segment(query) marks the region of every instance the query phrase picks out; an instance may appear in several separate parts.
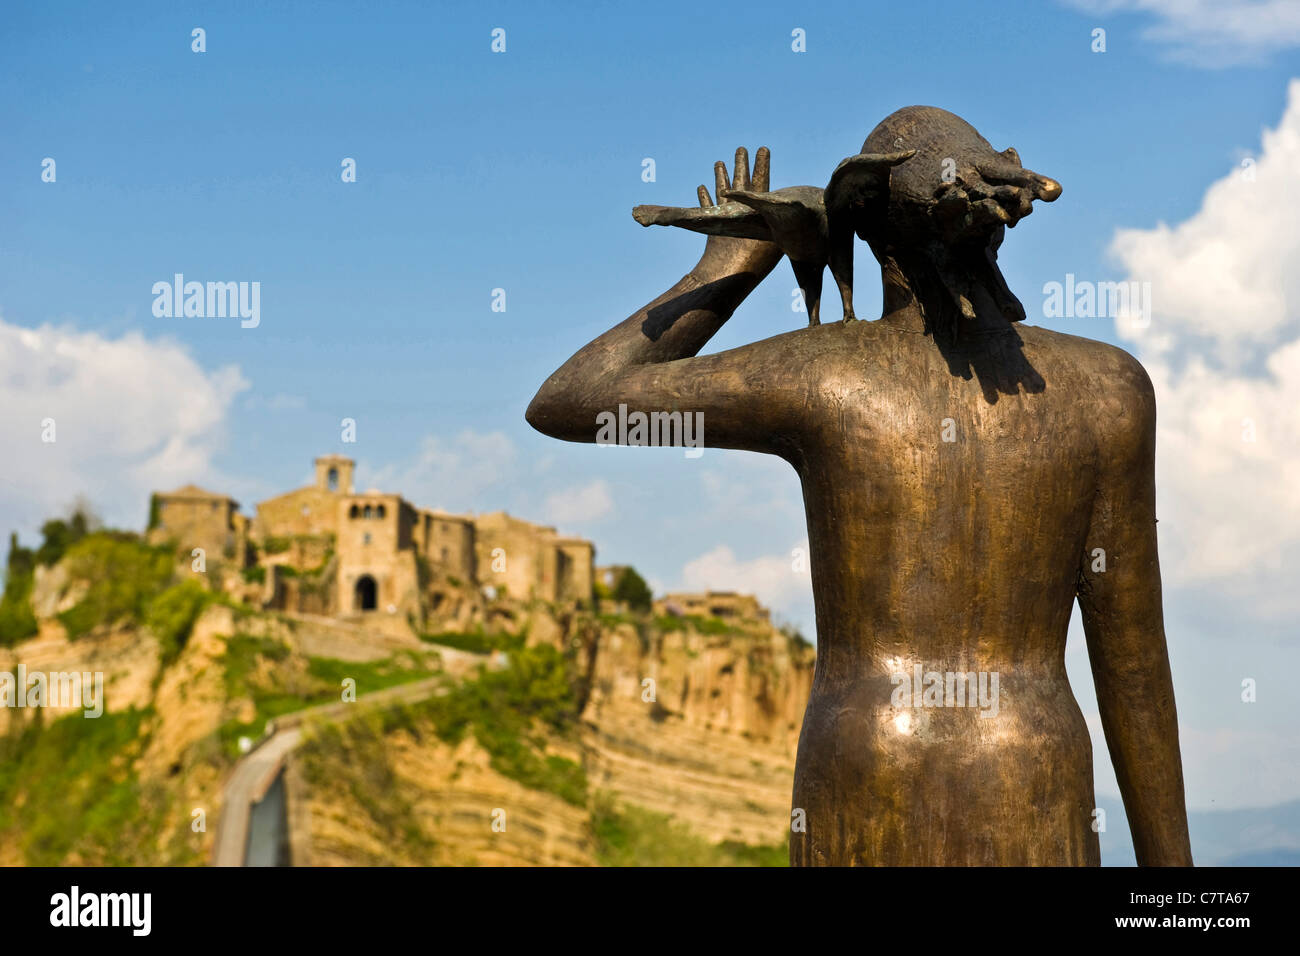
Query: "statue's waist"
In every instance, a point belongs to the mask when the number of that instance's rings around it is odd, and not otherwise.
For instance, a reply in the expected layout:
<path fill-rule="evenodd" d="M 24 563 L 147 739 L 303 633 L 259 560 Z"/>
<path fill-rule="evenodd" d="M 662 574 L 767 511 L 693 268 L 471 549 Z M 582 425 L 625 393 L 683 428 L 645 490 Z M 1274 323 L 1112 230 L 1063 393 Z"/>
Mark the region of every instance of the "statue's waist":
<path fill-rule="evenodd" d="M 1088 740 L 1085 721 L 1063 672 L 1022 668 L 1014 671 L 982 670 L 909 672 L 834 681 L 821 674 L 814 683 L 805 714 L 804 737 L 814 734 L 826 738 L 884 742 L 954 742 L 959 745 L 998 746 L 1052 738 L 1070 741 Z"/>

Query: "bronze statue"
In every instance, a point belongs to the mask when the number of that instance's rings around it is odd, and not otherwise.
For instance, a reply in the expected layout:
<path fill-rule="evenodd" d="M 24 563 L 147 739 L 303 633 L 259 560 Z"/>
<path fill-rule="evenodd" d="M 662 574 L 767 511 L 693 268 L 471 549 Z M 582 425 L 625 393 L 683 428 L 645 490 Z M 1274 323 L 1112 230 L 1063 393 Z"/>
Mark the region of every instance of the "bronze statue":
<path fill-rule="evenodd" d="M 671 289 L 579 351 L 543 384 L 526 413 L 534 428 L 559 439 L 593 442 L 598 414 L 624 405 L 644 412 L 703 412 L 708 445 L 778 454 L 800 475 L 806 507 L 818 636 L 817 670 L 801 733 L 793 796 L 792 863 L 808 865 L 1097 865 L 1090 735 L 1066 678 L 1064 651 L 1072 604 L 1080 602 L 1104 728 L 1141 865 L 1191 865 L 1178 734 L 1162 615 L 1153 479 L 1155 406 L 1150 380 L 1136 359 L 1110 345 L 1017 323 L 1026 313 L 1003 279 L 995 259 L 1006 228 L 1061 193 L 1058 183 L 1024 168 L 1012 148 L 998 153 L 966 121 L 935 107 L 909 107 L 888 116 L 830 181 L 819 211 L 810 187 L 769 193 L 768 150 L 759 149 L 751 182 L 746 151 L 738 150 L 731 185 L 719 171 L 716 206 L 702 186 L 700 211 L 638 208 L 637 221 L 683 225 L 709 234 L 701 261 Z M 714 355 L 697 354 L 786 251 L 814 310 L 822 263 L 830 263 L 844 302 L 846 322 L 804 328 Z M 851 320 L 852 232 L 866 240 L 881 266 L 885 307 L 878 321 Z M 801 208 L 783 217 L 772 208 L 789 197 Z"/>

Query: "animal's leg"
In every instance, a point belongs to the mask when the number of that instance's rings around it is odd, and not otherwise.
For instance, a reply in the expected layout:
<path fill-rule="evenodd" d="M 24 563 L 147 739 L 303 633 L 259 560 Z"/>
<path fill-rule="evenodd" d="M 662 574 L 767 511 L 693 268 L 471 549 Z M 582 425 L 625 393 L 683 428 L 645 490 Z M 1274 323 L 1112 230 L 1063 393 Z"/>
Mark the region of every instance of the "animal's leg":
<path fill-rule="evenodd" d="M 809 314 L 809 326 L 820 325 L 819 309 L 823 278 L 824 264 L 820 262 L 801 261 L 795 263 L 792 259 L 791 264 L 798 284 L 803 293 L 805 304 Z"/>
<path fill-rule="evenodd" d="M 853 267 L 853 232 L 850 225 L 833 222 L 828 244 L 829 266 L 840 292 L 843 309 L 843 321 L 848 322 L 855 319 L 852 300 Z"/>

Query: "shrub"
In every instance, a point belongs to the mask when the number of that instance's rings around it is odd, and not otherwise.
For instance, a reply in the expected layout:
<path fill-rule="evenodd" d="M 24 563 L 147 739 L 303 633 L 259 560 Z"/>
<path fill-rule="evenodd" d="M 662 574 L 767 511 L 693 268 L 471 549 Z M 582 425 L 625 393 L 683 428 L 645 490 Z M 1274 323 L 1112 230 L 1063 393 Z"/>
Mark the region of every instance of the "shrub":
<path fill-rule="evenodd" d="M 473 631 L 460 632 L 420 633 L 421 639 L 427 642 L 455 648 L 473 653 L 486 654 L 496 651 L 513 651 L 522 648 L 525 640 L 523 635 L 510 635 L 503 632 L 486 632 L 481 627 Z"/>
<path fill-rule="evenodd" d="M 624 569 L 619 576 L 612 593 L 614 600 L 624 602 L 633 610 L 649 610 L 652 603 L 652 592 L 643 578 L 633 568 L 629 567 Z"/>
<path fill-rule="evenodd" d="M 195 580 L 189 579 L 164 590 L 151 602 L 145 622 L 158 638 L 162 648 L 162 662 L 165 667 L 175 660 L 183 649 L 190 636 L 195 622 L 212 599 L 212 595 Z"/>
<path fill-rule="evenodd" d="M 90 582 L 89 590 L 79 603 L 59 616 L 72 639 L 83 635 L 95 627 L 143 621 L 150 602 L 167 583 L 173 572 L 172 559 L 167 550 L 146 545 L 133 536 L 110 532 L 99 532 L 87 536 L 70 547 L 67 556 L 71 577 Z"/>
<path fill-rule="evenodd" d="M 454 686 L 443 696 L 432 698 L 415 707 L 433 720 L 440 738 L 454 744 L 471 731 L 480 745 L 490 754 L 492 769 L 529 787 L 554 793 L 573 805 L 586 805 L 587 777 L 581 765 L 561 757 L 542 753 L 546 740 L 537 730 L 565 735 L 572 731 L 578 718 L 574 679 L 568 660 L 553 647 L 542 645 L 512 652 L 508 666 L 500 671 L 482 671 L 477 679 Z"/>
<path fill-rule="evenodd" d="M 130 764 L 142 747 L 141 729 L 151 712 L 133 709 L 123 712 L 107 712 L 96 719 L 86 719 L 79 714 L 65 716 L 43 727 L 38 718 L 22 726 L 18 721 L 0 741 L 0 831 L 16 830 L 25 861 L 30 865 L 49 866 L 62 864 L 73 851 L 87 865 L 125 865 L 139 862 L 139 847 L 149 844 L 138 831 L 157 821 L 141 811 L 139 785 Z"/>
<path fill-rule="evenodd" d="M 44 541 L 36 553 L 36 561 L 44 566 L 51 566 L 63 557 L 70 546 L 85 537 L 88 532 L 90 520 L 83 510 L 77 509 L 66 522 L 60 519 L 49 520 L 40 528 Z"/>
<path fill-rule="evenodd" d="M 16 533 L 11 535 L 3 595 L 0 599 L 0 646 L 10 646 L 37 633 L 38 627 L 31 605 L 31 594 L 34 581 L 35 556 L 32 550 L 19 546 Z"/>
<path fill-rule="evenodd" d="M 733 841 L 711 844 L 688 827 L 666 815 L 635 806 L 618 804 L 610 794 L 601 793 L 595 801 L 591 818 L 591 827 L 595 839 L 597 860 L 604 866 L 689 866 L 693 867 L 788 866 L 788 848 L 786 844 L 751 845 Z"/>

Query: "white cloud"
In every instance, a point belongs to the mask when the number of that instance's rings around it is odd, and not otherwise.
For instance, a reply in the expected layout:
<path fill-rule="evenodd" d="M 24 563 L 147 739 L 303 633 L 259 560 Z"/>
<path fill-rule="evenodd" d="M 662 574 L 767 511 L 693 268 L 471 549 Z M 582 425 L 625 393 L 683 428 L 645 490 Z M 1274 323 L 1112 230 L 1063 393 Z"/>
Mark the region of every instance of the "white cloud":
<path fill-rule="evenodd" d="M 498 506 L 504 490 L 514 487 L 521 478 L 516 449 L 512 441 L 502 432 L 482 433 L 467 428 L 450 440 L 431 435 L 424 438 L 414 459 L 403 464 L 385 466 L 377 469 L 362 463 L 358 465 L 356 486 L 360 489 L 375 488 L 401 494 L 415 505 L 460 513 L 481 509 L 490 501 L 492 509 Z"/>
<path fill-rule="evenodd" d="M 550 523 L 561 526 L 594 522 L 613 511 L 613 499 L 606 481 L 598 479 L 586 485 L 556 492 L 547 497 L 545 505 L 546 520 Z"/>
<path fill-rule="evenodd" d="M 794 544 L 785 554 L 762 556 L 749 560 L 740 560 L 729 546 L 721 545 L 684 564 L 681 577 L 683 589 L 688 591 L 729 590 L 756 595 L 766 607 L 782 610 L 809 600 L 811 593 L 811 579 L 807 560 L 808 542 Z"/>
<path fill-rule="evenodd" d="M 1300 197 L 1300 80 L 1291 81 L 1286 109 L 1277 129 L 1265 132 L 1252 181 L 1235 171 L 1210 187 L 1198 212 L 1179 225 L 1117 231 L 1111 250 L 1133 280 L 1151 282 L 1154 317 L 1146 330 L 1117 321 L 1119 335 L 1133 342 L 1155 385 L 1158 403 L 1157 473 L 1162 559 L 1169 584 L 1193 590 L 1214 584 L 1219 605 L 1230 596 L 1239 612 L 1275 619 L 1300 612 L 1300 593 L 1294 587 L 1294 569 L 1300 565 L 1300 269 L 1300 223 L 1295 216 Z"/>
<path fill-rule="evenodd" d="M 1142 31 L 1141 36 L 1162 46 L 1171 59 L 1191 65 L 1214 68 L 1261 61 L 1278 52 L 1300 46 L 1300 5 L 1293 0 L 1064 0 L 1068 5 L 1093 14 L 1145 13 L 1154 21 Z"/>
<path fill-rule="evenodd" d="M 115 340 L 67 326 L 21 327 L 0 321 L 0 440 L 10 452 L 0 483 L 0 519 L 6 528 L 29 533 L 45 519 L 61 512 L 77 497 L 85 496 L 108 523 L 133 528 L 144 527 L 150 491 L 190 482 L 222 485 L 211 461 L 223 438 L 226 418 L 234 398 L 249 385 L 234 365 L 206 372 L 180 344 L 167 340 L 148 340 L 135 331 Z M 53 418 L 55 442 L 43 442 L 44 420 Z"/>

